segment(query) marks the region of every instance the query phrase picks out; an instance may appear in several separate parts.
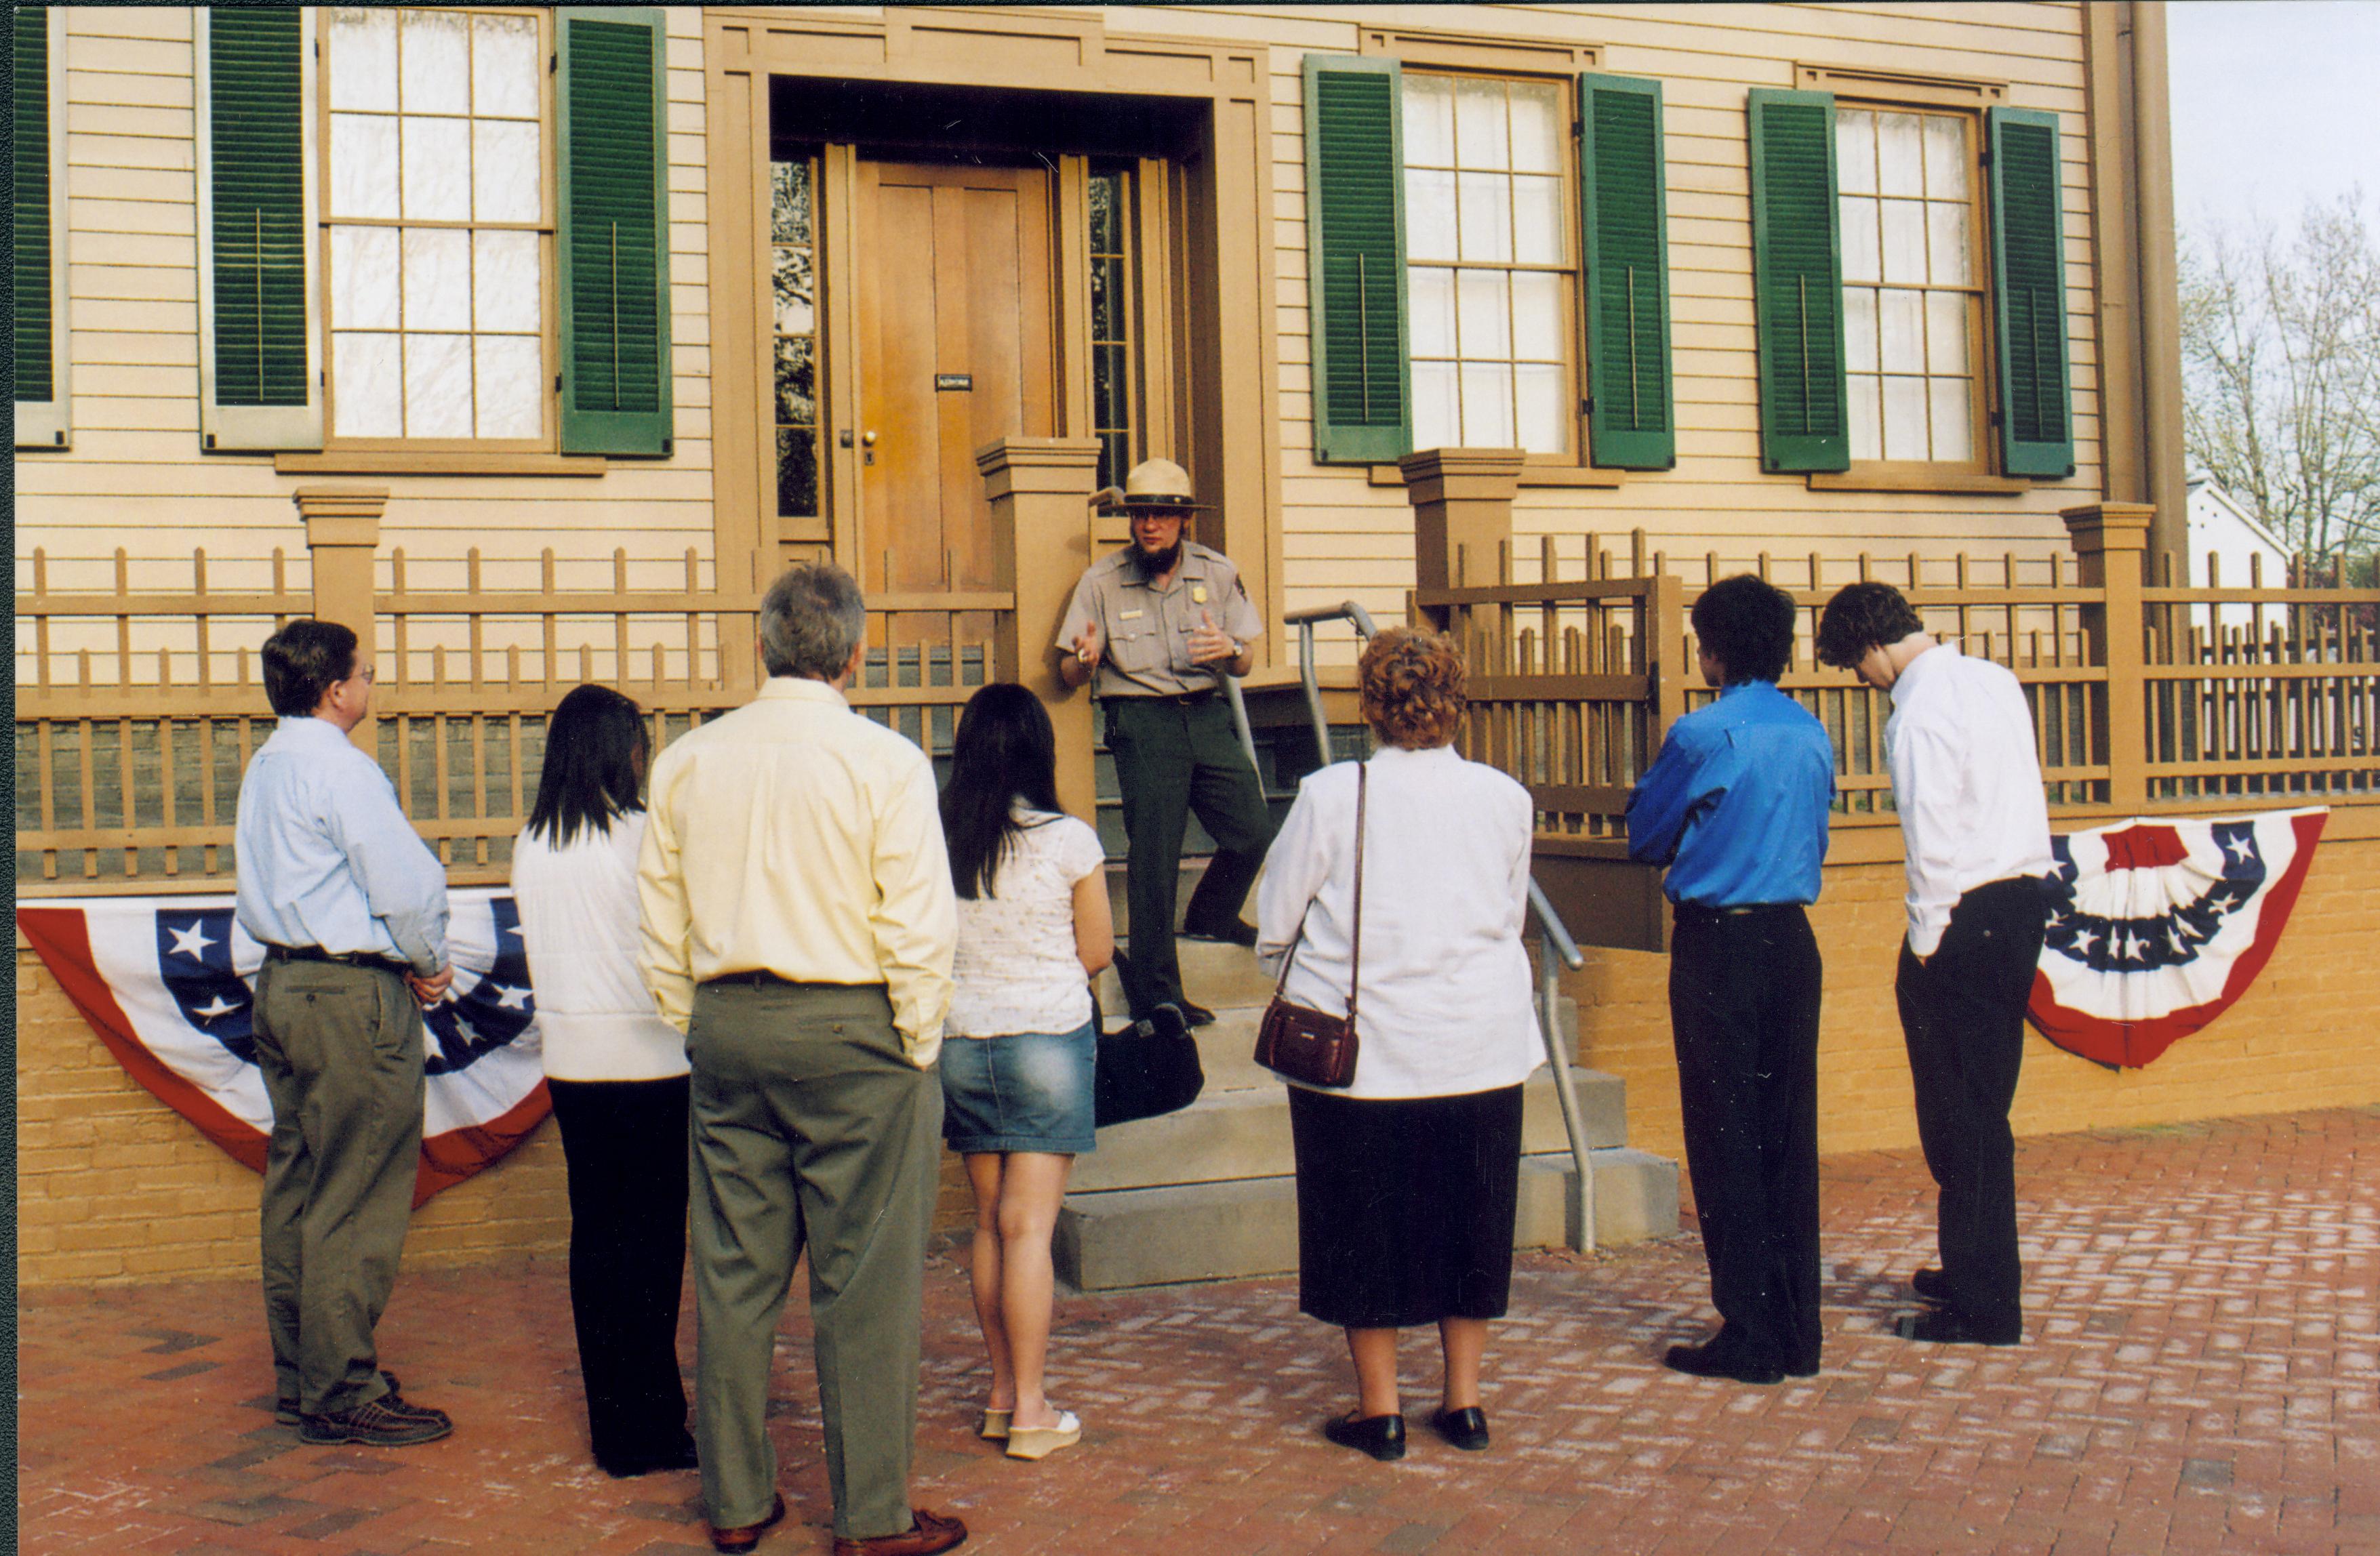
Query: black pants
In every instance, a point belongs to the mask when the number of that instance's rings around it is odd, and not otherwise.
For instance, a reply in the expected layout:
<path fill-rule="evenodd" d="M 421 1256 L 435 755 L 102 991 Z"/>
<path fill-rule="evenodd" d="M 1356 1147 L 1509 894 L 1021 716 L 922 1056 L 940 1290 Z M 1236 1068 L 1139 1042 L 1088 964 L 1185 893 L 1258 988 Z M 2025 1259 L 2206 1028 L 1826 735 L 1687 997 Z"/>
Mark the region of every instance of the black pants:
<path fill-rule="evenodd" d="M 1726 914 L 1679 908 L 1672 942 L 1670 996 L 1689 1173 L 1712 1284 L 1712 1299 L 1724 1322 L 1718 1343 L 1751 1363 L 1808 1373 L 1817 1369 L 1821 1347 L 1816 1071 L 1823 965 L 1805 912 L 1786 904 Z"/>
<path fill-rule="evenodd" d="M 1937 952 L 1922 963 L 1903 943 L 1895 990 L 1910 1061 L 1921 1148 L 1937 1188 L 1937 1236 L 1949 1305 L 1985 1331 L 2015 1339 L 2021 1331 L 2021 1278 L 2010 1113 L 2019 1080 L 2025 1009 L 2043 947 L 2047 907 L 2037 879 L 2021 876 L 1979 887 L 1959 899 Z"/>
<path fill-rule="evenodd" d="M 594 1456 L 606 1470 L 632 1470 L 680 1455 L 687 1442 L 686 1406 L 675 1342 L 685 1263 L 688 1188 L 688 1078 L 635 1081 L 547 1081 L 565 1149 L 572 1221 L 569 1262 L 572 1305 Z"/>
<path fill-rule="evenodd" d="M 1174 916 L 1187 817 L 1195 812 L 1218 848 L 1184 912 L 1184 923 L 1202 932 L 1235 923 L 1275 831 L 1258 778 L 1237 737 L 1226 697 L 1212 694 L 1192 699 L 1121 697 L 1104 701 L 1106 738 L 1115 766 L 1127 837 L 1128 956 L 1120 968 L 1132 1014 L 1144 1019 L 1159 1003 L 1180 1003 L 1184 995 L 1175 947 Z"/>

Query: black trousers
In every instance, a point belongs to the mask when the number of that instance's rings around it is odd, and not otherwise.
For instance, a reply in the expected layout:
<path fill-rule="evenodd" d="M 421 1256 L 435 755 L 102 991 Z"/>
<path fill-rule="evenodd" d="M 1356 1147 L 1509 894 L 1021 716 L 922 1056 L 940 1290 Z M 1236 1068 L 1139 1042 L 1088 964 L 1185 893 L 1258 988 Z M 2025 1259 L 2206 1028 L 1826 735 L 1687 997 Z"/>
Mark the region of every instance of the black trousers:
<path fill-rule="evenodd" d="M 565 1149 L 572 1221 L 569 1270 L 573 1311 L 594 1456 L 606 1470 L 631 1470 L 681 1455 L 690 1438 L 675 1341 L 686 1247 L 689 1079 L 678 1077 L 650 1081 L 547 1081 Z"/>
<path fill-rule="evenodd" d="M 1922 1152 L 1937 1187 L 1937 1237 L 1949 1305 L 1984 1330 L 2014 1338 L 2021 1333 L 2021 1277 L 2010 1113 L 2020 1076 L 2024 1014 L 2043 946 L 2047 903 L 2035 878 L 2019 877 L 1980 887 L 1961 897 L 1936 953 L 1922 963 L 1903 942 L 1896 981 L 1896 995 L 1910 1061 Z"/>
<path fill-rule="evenodd" d="M 1711 1278 L 1713 1302 L 1724 1321 L 1718 1344 L 1750 1361 L 1804 1373 L 1817 1369 L 1821 1349 L 1816 1058 L 1822 985 L 1821 958 L 1803 908 L 1785 904 L 1725 914 L 1679 907 L 1672 941 L 1670 996 L 1688 1167 Z"/>

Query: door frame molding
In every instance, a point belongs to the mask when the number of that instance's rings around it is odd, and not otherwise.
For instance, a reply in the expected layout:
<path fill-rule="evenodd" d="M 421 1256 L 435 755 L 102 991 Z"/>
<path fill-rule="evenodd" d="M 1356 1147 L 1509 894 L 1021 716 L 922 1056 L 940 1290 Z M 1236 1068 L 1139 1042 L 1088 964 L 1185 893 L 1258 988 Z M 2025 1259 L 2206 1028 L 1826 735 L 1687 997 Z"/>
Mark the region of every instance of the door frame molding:
<path fill-rule="evenodd" d="M 834 523 L 826 536 L 781 537 L 762 456 L 773 457 L 771 280 L 762 260 L 769 211 L 769 79 L 781 76 L 1156 98 L 1206 103 L 1204 159 L 1175 167 L 1173 227 L 1185 259 L 1173 304 L 1182 368 L 1173 382 L 1183 400 L 1171 419 L 1187 442 L 1172 452 L 1219 508 L 1221 533 L 1201 537 L 1231 554 L 1268 624 L 1259 661 L 1279 659 L 1282 592 L 1278 333 L 1269 301 L 1274 293 L 1273 161 L 1269 46 L 1109 31 L 1097 15 L 1037 7 L 895 9 L 872 17 L 796 8 L 733 6 L 703 12 L 710 278 L 715 548 L 721 587 L 765 587 L 786 539 L 808 539 L 844 560 L 854 538 Z M 828 145 L 820 166 L 821 267 L 849 274 L 857 259 L 847 218 L 856 169 L 851 148 Z M 856 489 L 856 452 L 839 447 L 856 413 L 856 368 L 848 352 L 829 355 L 827 418 L 820 425 L 822 469 L 837 490 Z M 1073 422 L 1088 405 L 1069 375 L 1060 396 L 1061 436 L 1087 435 Z M 856 325 L 847 288 L 821 287 L 831 324 Z M 1083 305 L 1066 283 L 1072 247 L 1061 237 L 1061 318 Z"/>

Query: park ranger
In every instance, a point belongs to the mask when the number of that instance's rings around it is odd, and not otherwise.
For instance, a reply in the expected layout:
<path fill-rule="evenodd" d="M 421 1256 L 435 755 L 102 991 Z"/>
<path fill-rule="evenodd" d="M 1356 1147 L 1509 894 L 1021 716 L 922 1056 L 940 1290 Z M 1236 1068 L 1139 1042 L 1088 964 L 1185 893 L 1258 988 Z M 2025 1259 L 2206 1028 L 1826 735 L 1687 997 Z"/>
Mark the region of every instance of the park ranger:
<path fill-rule="evenodd" d="M 1133 1015 L 1145 1019 L 1160 1004 L 1176 1004 L 1193 1026 L 1211 1022 L 1213 1014 L 1184 997 L 1174 945 L 1173 914 L 1186 818 L 1195 812 L 1218 849 L 1186 908 L 1183 934 L 1253 946 L 1256 932 L 1239 914 L 1274 831 L 1260 783 L 1237 737 L 1221 678 L 1247 674 L 1262 621 L 1227 557 L 1183 535 L 1195 510 L 1188 474 L 1172 461 L 1152 458 L 1133 468 L 1123 489 L 1109 488 L 1093 500 L 1129 513 L 1133 542 L 1087 568 L 1076 586 L 1056 644 L 1061 676 L 1069 687 L 1090 683 L 1104 710 L 1107 744 L 1114 759 L 1128 842 L 1129 956 L 1117 959 Z"/>

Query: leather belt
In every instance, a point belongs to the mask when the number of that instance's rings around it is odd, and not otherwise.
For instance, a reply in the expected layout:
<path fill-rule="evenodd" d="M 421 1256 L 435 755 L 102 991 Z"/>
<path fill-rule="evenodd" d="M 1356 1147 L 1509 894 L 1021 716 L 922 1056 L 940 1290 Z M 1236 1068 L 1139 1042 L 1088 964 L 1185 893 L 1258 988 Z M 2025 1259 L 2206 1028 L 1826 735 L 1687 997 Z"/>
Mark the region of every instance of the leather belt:
<path fill-rule="evenodd" d="M 1727 917 L 1747 916 L 1803 909 L 1804 904 L 1790 902 L 1769 902 L 1717 907 L 1700 904 L 1680 903 L 1674 905 L 1680 916 L 1709 920 Z"/>
<path fill-rule="evenodd" d="M 772 988 L 842 988 L 854 986 L 790 979 L 767 970 L 747 970 L 720 975 L 701 981 L 698 986 L 706 988 L 735 987 Z"/>
<path fill-rule="evenodd" d="M 375 953 L 366 952 L 334 953 L 319 947 L 291 947 L 268 944 L 264 948 L 267 961 L 332 963 L 392 972 L 401 976 L 410 975 L 413 971 L 409 963 Z"/>

